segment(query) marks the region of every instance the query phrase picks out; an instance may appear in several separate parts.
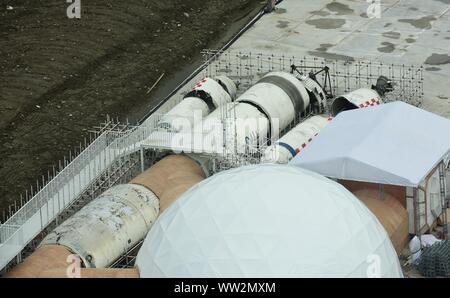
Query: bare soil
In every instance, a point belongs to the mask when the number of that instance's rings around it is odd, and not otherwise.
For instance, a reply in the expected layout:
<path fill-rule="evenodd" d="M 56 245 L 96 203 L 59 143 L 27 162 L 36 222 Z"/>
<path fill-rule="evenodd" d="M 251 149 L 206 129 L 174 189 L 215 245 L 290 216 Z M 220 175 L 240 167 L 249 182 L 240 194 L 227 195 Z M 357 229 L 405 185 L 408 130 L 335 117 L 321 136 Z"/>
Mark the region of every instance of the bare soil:
<path fill-rule="evenodd" d="M 238 30 L 261 9 L 265 1 L 253 0 L 126 0 L 81 0 L 81 19 L 69 19 L 66 14 L 67 4 L 65 0 L 0 0 L 0 212 L 17 199 L 21 193 L 55 165 L 87 136 L 89 129 L 105 120 L 107 115 L 121 119 L 137 120 L 161 99 L 161 95 L 177 84 L 191 70 L 200 64 L 200 51 L 204 48 L 217 48 Z M 161 90 L 155 90 L 148 94 L 148 90 L 163 72 L 165 76 L 159 85 Z"/>

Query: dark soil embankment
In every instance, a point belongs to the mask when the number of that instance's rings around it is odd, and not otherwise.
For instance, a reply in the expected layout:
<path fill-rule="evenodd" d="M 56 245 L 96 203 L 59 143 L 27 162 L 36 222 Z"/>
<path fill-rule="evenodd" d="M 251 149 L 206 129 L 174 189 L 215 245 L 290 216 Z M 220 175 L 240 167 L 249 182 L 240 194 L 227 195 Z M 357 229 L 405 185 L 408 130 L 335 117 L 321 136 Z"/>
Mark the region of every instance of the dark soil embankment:
<path fill-rule="evenodd" d="M 258 0 L 171 0 L 159 1 L 129 0 L 125 1 L 99 0 L 81 0 L 81 19 L 68 19 L 66 15 L 67 4 L 65 0 L 0 0 L 0 210 L 17 199 L 20 193 L 54 165 L 72 148 L 84 140 L 88 130 L 103 121 L 107 114 L 113 117 L 139 119 L 157 100 L 158 89 L 147 95 L 148 90 L 162 73 L 166 74 L 160 85 L 168 88 L 175 85 L 180 73 L 199 64 L 199 53 L 203 48 L 219 46 L 224 37 L 239 30 L 264 5 Z"/>

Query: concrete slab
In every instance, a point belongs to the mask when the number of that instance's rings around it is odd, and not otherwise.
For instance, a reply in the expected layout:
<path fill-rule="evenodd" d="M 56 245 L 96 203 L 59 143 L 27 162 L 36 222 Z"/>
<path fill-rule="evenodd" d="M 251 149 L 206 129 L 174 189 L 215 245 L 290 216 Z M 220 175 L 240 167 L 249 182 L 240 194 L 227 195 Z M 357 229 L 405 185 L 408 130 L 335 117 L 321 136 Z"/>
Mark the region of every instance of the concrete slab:
<path fill-rule="evenodd" d="M 285 0 L 278 5 L 277 11 L 266 15 L 233 44 L 230 50 L 235 51 L 282 55 L 299 57 L 310 56 L 338 59 L 356 59 L 371 60 L 387 63 L 424 66 L 424 108 L 437 114 L 450 118 L 450 91 L 447 86 L 450 78 L 450 0 L 380 0 L 380 18 L 368 18 L 369 3 L 364 0 L 319 0 L 311 1 Z"/>

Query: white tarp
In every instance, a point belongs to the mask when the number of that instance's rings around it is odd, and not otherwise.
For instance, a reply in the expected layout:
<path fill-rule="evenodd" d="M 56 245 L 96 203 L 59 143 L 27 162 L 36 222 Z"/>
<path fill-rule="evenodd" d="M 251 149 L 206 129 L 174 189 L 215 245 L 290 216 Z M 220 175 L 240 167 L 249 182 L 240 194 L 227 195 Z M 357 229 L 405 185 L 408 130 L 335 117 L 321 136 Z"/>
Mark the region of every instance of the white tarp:
<path fill-rule="evenodd" d="M 332 178 L 416 187 L 431 172 L 450 150 L 450 120 L 444 118 L 402 102 L 394 102 L 379 106 L 342 112 L 301 152 L 291 161 L 290 165 L 302 167 Z"/>

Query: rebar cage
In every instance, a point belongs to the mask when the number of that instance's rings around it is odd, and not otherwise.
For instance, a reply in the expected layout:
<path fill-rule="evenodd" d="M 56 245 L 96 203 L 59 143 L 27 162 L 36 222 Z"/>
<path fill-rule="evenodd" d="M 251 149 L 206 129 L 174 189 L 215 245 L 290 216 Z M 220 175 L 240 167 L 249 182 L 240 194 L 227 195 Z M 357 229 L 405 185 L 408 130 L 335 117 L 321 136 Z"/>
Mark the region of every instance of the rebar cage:
<path fill-rule="evenodd" d="M 421 106 L 423 102 L 423 66 L 388 64 L 376 61 L 350 60 L 335 60 L 309 56 L 297 57 L 278 54 L 266 54 L 247 52 L 204 50 L 203 55 L 207 66 L 205 75 L 212 77 L 219 75 L 226 75 L 238 83 L 238 95 L 254 84 L 263 76 L 269 72 L 280 71 L 290 72 L 293 64 L 300 71 L 307 75 L 312 71 L 327 67 L 331 82 L 331 91 L 334 96 L 338 96 L 360 88 L 369 88 L 374 85 L 380 76 L 385 76 L 393 83 L 394 91 L 385 94 L 384 102 L 402 101 L 415 106 Z M 317 80 L 322 86 L 326 79 L 326 72 L 317 75 Z"/>

